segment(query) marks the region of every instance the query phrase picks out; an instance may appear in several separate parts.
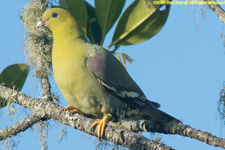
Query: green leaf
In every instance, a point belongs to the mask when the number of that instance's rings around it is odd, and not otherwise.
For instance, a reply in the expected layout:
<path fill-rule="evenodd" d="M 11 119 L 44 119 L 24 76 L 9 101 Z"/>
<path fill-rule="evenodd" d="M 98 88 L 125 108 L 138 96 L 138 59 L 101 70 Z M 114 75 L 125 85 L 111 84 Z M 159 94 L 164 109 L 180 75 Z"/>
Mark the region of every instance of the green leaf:
<path fill-rule="evenodd" d="M 170 7 L 170 5 L 166 5 L 165 10 L 161 10 L 161 9 L 164 5 L 161 5 L 153 4 L 153 0 L 143 1 L 145 0 L 135 0 L 125 11 L 122 15 L 118 23 L 115 31 L 114 34 L 112 42 L 109 46 L 108 48 L 109 48 L 114 45 L 120 46 L 123 45 L 128 45 L 137 44 L 145 41 L 149 39 L 155 35 L 161 30 L 165 23 L 167 19 L 169 13 Z"/>
<path fill-rule="evenodd" d="M 95 44 L 100 42 L 101 34 L 101 28 L 99 24 L 97 19 L 96 12 L 95 8 L 85 1 L 86 6 L 87 10 L 88 17 L 87 28 L 87 35 L 91 42 Z"/>
<path fill-rule="evenodd" d="M 29 70 L 29 66 L 25 64 L 13 64 L 15 65 L 11 65 L 4 69 L 0 75 L 0 84 L 13 89 L 18 90 L 20 91 L 22 88 L 27 77 Z M 7 101 L 1 98 L 0 99 L 0 108 L 5 106 L 7 105 Z"/>
<path fill-rule="evenodd" d="M 95 4 L 96 12 L 98 19 L 100 25 L 102 30 L 102 39 L 100 45 L 102 45 L 105 37 L 107 33 L 112 27 L 120 15 L 125 3 L 125 0 L 95 0 Z"/>
<path fill-rule="evenodd" d="M 79 23 L 82 29 L 86 36 L 87 22 L 87 13 L 86 6 L 84 0 L 59 0 L 59 3 L 61 7 L 69 11 L 72 15 Z"/>

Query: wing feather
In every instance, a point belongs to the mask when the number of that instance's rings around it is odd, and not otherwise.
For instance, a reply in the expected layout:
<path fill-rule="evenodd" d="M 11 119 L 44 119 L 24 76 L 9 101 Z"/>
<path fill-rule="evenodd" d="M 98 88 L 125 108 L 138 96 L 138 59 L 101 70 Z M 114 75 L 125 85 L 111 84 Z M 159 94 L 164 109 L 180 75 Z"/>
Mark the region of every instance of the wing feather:
<path fill-rule="evenodd" d="M 155 107 L 160 107 L 160 105 L 159 104 L 154 102 L 148 101 L 141 89 L 139 87 L 130 76 L 126 70 L 120 62 L 108 51 L 99 46 L 95 45 L 92 47 L 95 49 L 89 52 L 89 56 L 86 62 L 87 67 L 89 71 L 95 79 L 97 79 L 100 85 L 106 90 L 110 93 L 117 97 L 121 100 L 127 103 L 144 110 L 149 112 L 150 111 L 155 110 Z M 149 105 L 144 105 L 147 103 Z"/>

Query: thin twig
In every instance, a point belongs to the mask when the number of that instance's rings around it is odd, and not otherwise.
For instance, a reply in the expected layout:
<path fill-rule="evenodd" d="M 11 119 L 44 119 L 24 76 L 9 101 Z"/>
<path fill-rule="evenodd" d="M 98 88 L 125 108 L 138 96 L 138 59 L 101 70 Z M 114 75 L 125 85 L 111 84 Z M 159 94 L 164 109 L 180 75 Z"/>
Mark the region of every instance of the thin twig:
<path fill-rule="evenodd" d="M 15 124 L 11 126 L 4 129 L 0 130 L 0 141 L 4 140 L 10 137 L 15 136 L 19 133 L 24 131 L 26 130 L 35 124 L 39 122 L 47 119 L 45 115 L 45 114 L 42 113 L 44 112 L 36 112 L 38 113 L 33 113 L 29 115 L 29 116 Z"/>

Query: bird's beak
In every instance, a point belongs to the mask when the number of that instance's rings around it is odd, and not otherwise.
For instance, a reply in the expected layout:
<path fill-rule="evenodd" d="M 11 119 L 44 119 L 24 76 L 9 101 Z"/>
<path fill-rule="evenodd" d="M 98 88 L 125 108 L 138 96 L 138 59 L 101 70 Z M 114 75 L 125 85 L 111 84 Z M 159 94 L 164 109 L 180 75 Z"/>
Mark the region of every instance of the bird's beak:
<path fill-rule="evenodd" d="M 38 22 L 36 26 L 36 28 L 43 26 L 46 24 L 47 20 L 43 20 L 39 22 Z"/>

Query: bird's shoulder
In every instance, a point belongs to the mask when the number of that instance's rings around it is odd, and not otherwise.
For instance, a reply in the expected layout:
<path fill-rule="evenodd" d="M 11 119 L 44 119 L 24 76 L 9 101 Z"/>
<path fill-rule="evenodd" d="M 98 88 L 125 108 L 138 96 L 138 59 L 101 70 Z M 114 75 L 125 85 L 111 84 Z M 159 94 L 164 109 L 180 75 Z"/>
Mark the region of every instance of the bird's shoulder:
<path fill-rule="evenodd" d="M 86 65 L 90 73 L 98 82 L 102 87 L 110 93 L 121 99 L 123 101 L 137 107 L 144 107 L 144 106 L 148 101 L 141 89 L 139 87 L 131 77 L 128 73 L 124 67 L 112 53 L 110 52 L 101 47 L 97 45 L 91 45 L 91 47 L 88 53 L 89 55 L 86 62 Z M 152 102 L 152 104 L 156 107 L 161 106 L 157 103 Z"/>

